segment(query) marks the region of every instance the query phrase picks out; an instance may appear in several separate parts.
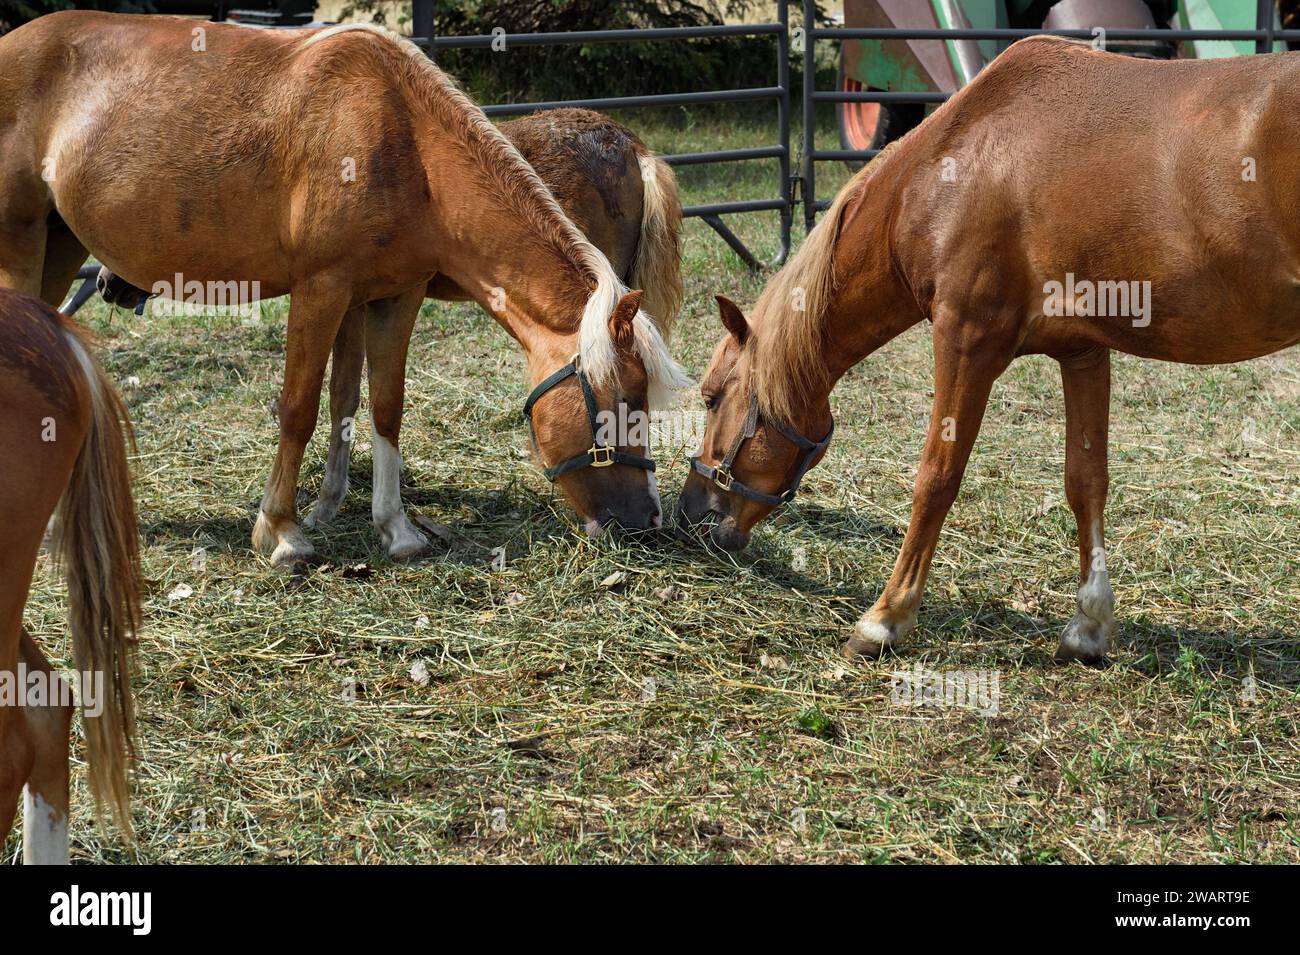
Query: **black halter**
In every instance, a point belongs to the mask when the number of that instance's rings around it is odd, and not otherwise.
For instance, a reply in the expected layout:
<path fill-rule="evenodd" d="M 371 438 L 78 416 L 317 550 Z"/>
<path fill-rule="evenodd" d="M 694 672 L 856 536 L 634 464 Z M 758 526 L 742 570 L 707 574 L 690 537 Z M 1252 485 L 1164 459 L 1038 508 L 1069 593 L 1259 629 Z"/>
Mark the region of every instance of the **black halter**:
<path fill-rule="evenodd" d="M 804 452 L 796 470 L 790 487 L 778 496 L 753 489 L 733 477 L 731 470 L 734 459 L 744 442 L 755 434 L 759 417 L 757 395 L 751 395 L 749 408 L 742 431 L 735 438 L 722 462 L 715 467 L 704 464 L 698 456 L 692 458 L 692 468 L 725 492 L 735 493 L 764 505 L 775 507 L 793 500 L 803 477 L 810 468 L 815 457 L 828 447 L 834 432 L 834 421 L 825 437 L 820 442 L 814 442 L 774 421 L 769 421 L 768 425 L 797 447 Z"/>
<path fill-rule="evenodd" d="M 593 445 L 585 452 L 544 470 L 544 475 L 553 482 L 560 475 L 585 467 L 602 468 L 617 464 L 623 464 L 651 471 L 655 471 L 655 462 L 651 459 L 625 453 L 613 447 L 599 443 L 596 399 L 585 372 L 578 366 L 578 355 L 570 362 L 550 375 L 531 392 L 523 408 L 523 415 L 528 421 L 533 442 L 538 448 L 531 413 L 536 402 L 551 389 L 569 377 L 576 374 L 583 393 L 593 437 Z"/>

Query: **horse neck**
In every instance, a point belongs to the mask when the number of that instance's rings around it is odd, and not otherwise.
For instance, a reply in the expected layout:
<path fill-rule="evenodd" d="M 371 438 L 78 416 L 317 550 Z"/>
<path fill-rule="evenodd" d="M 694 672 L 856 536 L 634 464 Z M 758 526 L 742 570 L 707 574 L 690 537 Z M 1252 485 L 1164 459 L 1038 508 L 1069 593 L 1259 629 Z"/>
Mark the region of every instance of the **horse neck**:
<path fill-rule="evenodd" d="M 565 359 L 575 351 L 581 317 L 593 283 L 584 264 L 573 260 L 548 236 L 546 226 L 521 215 L 501 199 L 504 187 L 493 186 L 493 172 L 483 170 L 463 149 L 440 150 L 434 162 L 427 159 L 429 182 L 439 220 L 434 229 L 436 270 L 450 279 L 498 321 L 542 365 L 562 353 Z"/>
<path fill-rule="evenodd" d="M 828 386 L 832 388 L 849 369 L 925 318 L 910 288 L 903 281 L 896 266 L 892 239 L 899 227 L 896 204 L 906 178 L 900 156 L 894 154 L 892 166 L 878 171 L 865 185 L 858 199 L 846 209 L 841 230 L 833 247 L 834 272 L 838 280 L 822 317 L 824 350 Z"/>
<path fill-rule="evenodd" d="M 925 318 L 911 293 L 901 281 L 885 253 L 862 268 L 847 274 L 824 313 L 824 337 L 829 386 L 833 387 L 847 371 L 893 339 Z M 865 242 L 880 242 L 879 249 L 887 250 L 884 229 L 879 229 Z"/>

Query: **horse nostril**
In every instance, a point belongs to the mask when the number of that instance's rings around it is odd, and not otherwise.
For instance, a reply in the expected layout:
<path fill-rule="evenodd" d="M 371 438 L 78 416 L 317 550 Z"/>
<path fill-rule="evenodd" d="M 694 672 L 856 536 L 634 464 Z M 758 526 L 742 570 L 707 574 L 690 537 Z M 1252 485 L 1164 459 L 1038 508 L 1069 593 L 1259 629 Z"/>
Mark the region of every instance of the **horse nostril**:
<path fill-rule="evenodd" d="M 651 519 L 651 526 L 657 529 L 662 527 L 663 523 L 663 518 L 660 511 L 656 510 Z"/>

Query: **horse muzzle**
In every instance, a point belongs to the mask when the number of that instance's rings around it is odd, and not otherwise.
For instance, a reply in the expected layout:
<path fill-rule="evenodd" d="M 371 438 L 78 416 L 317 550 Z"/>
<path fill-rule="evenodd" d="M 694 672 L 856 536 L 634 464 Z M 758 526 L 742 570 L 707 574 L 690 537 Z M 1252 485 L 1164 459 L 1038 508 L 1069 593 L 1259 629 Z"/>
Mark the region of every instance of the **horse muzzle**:
<path fill-rule="evenodd" d="M 724 550 L 733 552 L 743 550 L 748 544 L 750 535 L 737 527 L 733 517 L 717 509 L 718 502 L 708 484 L 695 473 L 688 477 L 679 498 L 675 514 L 675 527 L 678 537 L 684 540 L 699 542 L 706 537 L 716 546 Z"/>

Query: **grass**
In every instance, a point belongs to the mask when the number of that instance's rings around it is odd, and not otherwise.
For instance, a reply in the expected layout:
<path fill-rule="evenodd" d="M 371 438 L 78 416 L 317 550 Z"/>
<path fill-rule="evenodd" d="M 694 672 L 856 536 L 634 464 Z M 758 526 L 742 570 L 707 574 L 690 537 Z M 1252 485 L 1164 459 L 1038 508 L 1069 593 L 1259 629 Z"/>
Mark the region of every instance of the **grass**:
<path fill-rule="evenodd" d="M 93 305 L 83 316 L 106 337 L 101 357 L 129 400 L 141 447 L 135 465 L 148 593 L 137 683 L 142 718 L 135 804 L 139 861 L 172 863 L 449 861 L 1298 862 L 1300 617 L 1300 356 L 1293 352 L 1234 367 L 1191 368 L 1116 358 L 1108 558 L 1123 626 L 1110 668 L 1056 667 L 1050 657 L 1074 604 L 1074 522 L 1063 499 L 1060 378 L 1048 359 L 1018 361 L 999 384 L 960 497 L 942 537 L 918 631 L 901 657 L 849 667 L 836 654 L 846 629 L 881 589 L 900 542 L 928 409 L 930 347 L 918 328 L 850 372 L 834 395 L 838 437 L 797 504 L 759 530 L 749 551 L 734 559 L 666 540 L 590 542 L 523 453 L 524 360 L 507 336 L 476 308 L 428 303 L 412 348 L 404 445 L 408 506 L 449 529 L 443 555 L 412 567 L 387 562 L 369 525 L 369 433 L 360 424 L 352 490 L 337 525 L 312 535 L 329 563 L 304 577 L 281 576 L 249 552 L 248 535 L 277 436 L 269 408 L 278 391 L 284 339 L 282 301 L 263 322 L 140 319 Z M 711 295 L 722 290 L 749 304 L 762 286 L 699 221 L 686 226 L 687 303 L 676 342 L 683 363 L 699 373 L 719 332 Z M 891 704 L 891 672 L 919 665 L 938 671 L 995 671 L 1001 692 L 997 715 Z M 648 142 L 664 151 L 764 144 L 771 126 L 679 114 L 634 117 Z M 686 200 L 775 195 L 773 164 L 683 169 Z M 38 641 L 65 662 L 64 591 L 43 557 L 25 619 Z M 82 767 L 77 767 L 74 858 L 124 863 L 134 857 L 91 825 Z M 766 257 L 777 249 L 774 214 L 735 217 L 732 227 Z M 660 455 L 660 479 L 670 506 L 686 471 L 683 449 Z M 304 467 L 304 503 L 319 485 L 325 443 L 319 430 Z M 821 182 L 844 181 L 843 169 L 824 166 Z"/>

